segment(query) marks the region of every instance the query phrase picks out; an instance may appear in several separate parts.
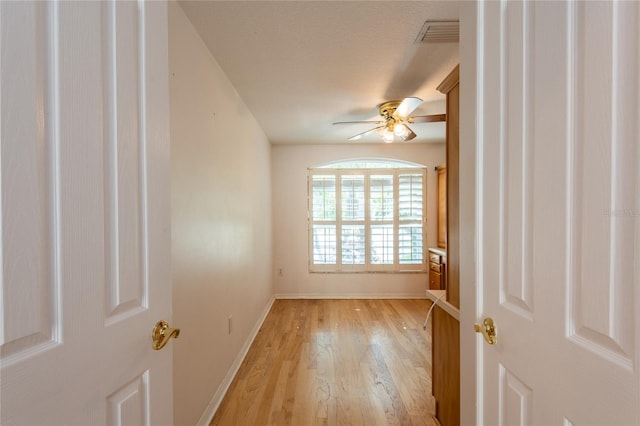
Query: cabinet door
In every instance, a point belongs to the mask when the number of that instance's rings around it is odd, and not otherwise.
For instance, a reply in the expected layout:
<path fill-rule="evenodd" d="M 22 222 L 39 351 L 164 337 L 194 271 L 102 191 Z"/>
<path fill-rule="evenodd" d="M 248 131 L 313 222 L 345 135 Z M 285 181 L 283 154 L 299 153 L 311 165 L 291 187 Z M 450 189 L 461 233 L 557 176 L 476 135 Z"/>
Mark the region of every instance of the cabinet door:
<path fill-rule="evenodd" d="M 432 290 L 438 290 L 442 289 L 441 282 L 441 274 L 430 269 L 429 274 L 429 289 Z"/>
<path fill-rule="evenodd" d="M 459 322 L 440 307 L 435 307 L 433 314 L 432 324 L 433 330 L 433 353 L 432 357 L 433 369 L 433 376 L 432 380 L 433 394 L 436 399 L 436 416 L 440 423 L 445 426 L 460 425 L 460 345 L 459 341 L 460 326 Z"/>

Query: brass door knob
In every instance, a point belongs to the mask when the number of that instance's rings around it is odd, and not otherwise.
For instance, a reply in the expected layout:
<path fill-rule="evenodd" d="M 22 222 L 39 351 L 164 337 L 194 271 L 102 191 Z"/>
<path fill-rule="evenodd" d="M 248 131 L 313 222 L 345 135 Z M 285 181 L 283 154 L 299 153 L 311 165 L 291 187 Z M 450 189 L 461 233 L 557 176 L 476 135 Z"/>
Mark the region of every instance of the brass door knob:
<path fill-rule="evenodd" d="M 477 323 L 474 326 L 475 331 L 482 334 L 487 342 L 492 345 L 496 343 L 497 339 L 496 326 L 492 318 L 488 317 L 484 319 L 484 320 L 482 325 Z"/>
<path fill-rule="evenodd" d="M 170 328 L 168 323 L 162 319 L 161 321 L 157 322 L 152 332 L 152 348 L 155 350 L 159 350 L 163 348 L 168 342 L 172 338 L 178 338 L 180 333 L 180 329 L 176 328 Z"/>

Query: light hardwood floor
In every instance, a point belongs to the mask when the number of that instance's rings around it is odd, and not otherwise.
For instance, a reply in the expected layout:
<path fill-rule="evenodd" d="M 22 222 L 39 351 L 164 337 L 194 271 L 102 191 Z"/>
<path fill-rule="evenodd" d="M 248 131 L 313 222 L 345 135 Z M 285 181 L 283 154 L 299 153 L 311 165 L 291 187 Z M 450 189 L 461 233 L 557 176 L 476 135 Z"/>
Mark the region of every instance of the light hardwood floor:
<path fill-rule="evenodd" d="M 431 388 L 431 350 L 430 335 L 421 328 L 430 304 L 428 300 L 276 300 L 210 425 L 422 425 L 437 426 L 438 422 L 433 417 L 435 409 Z"/>

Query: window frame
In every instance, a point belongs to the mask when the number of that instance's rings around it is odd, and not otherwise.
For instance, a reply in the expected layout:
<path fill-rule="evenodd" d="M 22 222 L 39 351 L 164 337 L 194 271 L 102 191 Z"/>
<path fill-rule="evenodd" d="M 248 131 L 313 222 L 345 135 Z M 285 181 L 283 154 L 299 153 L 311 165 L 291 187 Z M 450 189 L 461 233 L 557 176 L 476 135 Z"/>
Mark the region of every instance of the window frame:
<path fill-rule="evenodd" d="M 308 267 L 310 273 L 375 273 L 379 272 L 394 273 L 427 273 L 428 260 L 426 239 L 427 185 L 427 168 L 423 166 L 414 166 L 408 165 L 374 168 L 350 168 L 340 167 L 338 163 L 333 163 L 339 167 L 328 167 L 328 166 L 309 168 L 307 180 L 308 200 Z M 370 178 L 374 175 L 393 175 L 393 218 L 389 220 L 372 220 L 370 216 L 370 195 L 371 185 Z M 342 216 L 342 177 L 349 175 L 364 175 L 364 220 L 345 220 Z M 322 175 L 335 177 L 335 220 L 314 220 L 313 213 L 313 177 Z M 422 178 L 422 210 L 420 219 L 401 219 L 399 206 L 400 202 L 400 175 L 414 175 L 419 174 Z M 388 264 L 371 263 L 371 224 L 393 224 L 393 262 Z M 365 257 L 364 264 L 354 264 L 342 263 L 342 225 L 364 225 L 364 247 Z M 422 248 L 422 258 L 420 263 L 400 263 L 400 226 L 416 224 L 421 226 Z M 321 224 L 334 226 L 335 232 L 335 263 L 327 264 L 314 263 L 314 225 Z"/>

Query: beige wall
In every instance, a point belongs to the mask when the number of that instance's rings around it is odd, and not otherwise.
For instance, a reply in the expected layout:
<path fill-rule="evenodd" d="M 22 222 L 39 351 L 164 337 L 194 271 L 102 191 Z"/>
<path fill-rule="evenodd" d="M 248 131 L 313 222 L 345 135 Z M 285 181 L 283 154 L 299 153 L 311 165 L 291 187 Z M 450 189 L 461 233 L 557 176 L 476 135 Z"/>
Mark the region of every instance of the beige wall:
<path fill-rule="evenodd" d="M 427 245 L 436 246 L 436 173 L 433 167 L 445 162 L 445 143 L 423 144 L 399 144 L 349 144 L 298 146 L 276 146 L 272 147 L 273 199 L 273 222 L 274 246 L 273 281 L 275 294 L 281 297 L 396 297 L 414 296 L 424 297 L 427 286 L 427 274 L 312 274 L 308 272 L 307 189 L 307 169 L 318 164 L 350 158 L 388 158 L 414 162 L 428 166 L 427 179 Z"/>
<path fill-rule="evenodd" d="M 171 127 L 171 147 L 173 318 L 172 324 L 182 329 L 180 338 L 172 343 L 174 354 L 174 425 L 195 425 L 207 410 L 213 397 L 220 394 L 228 375 L 271 300 L 271 200 L 270 147 L 265 135 L 197 34 L 178 5 L 170 1 L 169 8 L 169 52 Z M 233 315 L 233 332 L 228 334 L 228 318 Z"/>

